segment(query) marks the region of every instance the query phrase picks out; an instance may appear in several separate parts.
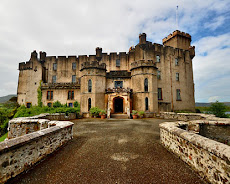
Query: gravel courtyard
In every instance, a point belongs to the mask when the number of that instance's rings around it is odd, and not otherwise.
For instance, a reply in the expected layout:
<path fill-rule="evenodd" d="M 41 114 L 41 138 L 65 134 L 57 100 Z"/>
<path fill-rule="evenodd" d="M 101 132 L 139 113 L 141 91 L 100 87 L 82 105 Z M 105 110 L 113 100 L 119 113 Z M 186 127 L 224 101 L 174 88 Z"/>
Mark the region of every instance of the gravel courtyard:
<path fill-rule="evenodd" d="M 159 141 L 159 129 L 158 125 L 166 120 L 157 119 L 121 120 L 114 120 L 85 119 L 81 120 L 74 120 L 74 138 L 68 143 L 29 171 L 8 182 L 9 183 L 33 183 L 38 184 L 53 183 L 57 184 L 64 183 L 70 184 L 93 183 L 104 183 L 102 184 L 119 183 L 145 184 L 149 183 L 192 184 L 204 183 L 194 171 L 193 171 L 182 161 L 162 147 Z"/>

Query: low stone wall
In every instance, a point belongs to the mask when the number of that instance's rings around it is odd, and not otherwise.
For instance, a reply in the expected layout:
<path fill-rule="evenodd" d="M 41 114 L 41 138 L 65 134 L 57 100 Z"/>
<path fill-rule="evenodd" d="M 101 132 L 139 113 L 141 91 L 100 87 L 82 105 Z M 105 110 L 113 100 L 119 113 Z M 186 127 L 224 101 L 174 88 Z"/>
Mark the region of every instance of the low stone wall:
<path fill-rule="evenodd" d="M 73 124 L 72 122 L 64 121 L 54 121 L 44 120 L 44 127 L 48 125 L 49 128 L 45 128 L 41 130 L 31 133 L 12 139 L 7 140 L 0 143 L 0 184 L 5 182 L 12 177 L 14 177 L 19 174 L 31 167 L 31 166 L 45 157 L 49 154 L 56 150 L 56 149 L 64 144 L 73 137 L 73 132 L 72 128 Z M 30 119 L 26 118 L 24 121 L 22 118 L 21 122 L 29 121 L 29 124 L 31 124 L 33 130 L 37 129 L 38 124 L 37 123 L 42 121 L 35 119 Z M 22 123 L 21 126 L 22 126 L 26 123 Z M 28 131 L 32 131 L 29 128 Z"/>
<path fill-rule="evenodd" d="M 69 113 L 68 117 L 67 115 L 66 117 L 65 113 L 56 113 L 54 114 L 41 114 L 36 116 L 30 117 L 22 117 L 13 119 L 9 121 L 8 126 L 8 139 L 10 139 L 14 138 L 40 130 L 47 128 L 48 128 L 48 123 L 50 120 L 61 121 L 76 119 L 76 114 L 74 113 Z"/>
<path fill-rule="evenodd" d="M 191 132 L 178 128 L 184 126 L 187 122 L 167 122 L 160 124 L 160 140 L 163 145 L 170 151 L 176 154 L 184 161 L 188 164 L 195 170 L 205 179 L 212 183 L 229 183 L 230 179 L 230 146 L 220 143 L 202 136 L 195 134 L 193 128 Z M 215 121 L 201 120 L 194 121 L 188 122 L 193 125 L 198 124 L 212 124 L 219 125 L 217 124 L 226 125 L 230 125 L 230 120 Z M 198 127 L 196 126 L 190 126 L 192 127 Z"/>
<path fill-rule="evenodd" d="M 182 121 L 200 120 L 209 119 L 215 119 L 215 115 L 210 114 L 194 113 L 183 113 L 167 112 L 161 112 L 159 115 L 160 118 L 165 119 L 172 119 Z"/>

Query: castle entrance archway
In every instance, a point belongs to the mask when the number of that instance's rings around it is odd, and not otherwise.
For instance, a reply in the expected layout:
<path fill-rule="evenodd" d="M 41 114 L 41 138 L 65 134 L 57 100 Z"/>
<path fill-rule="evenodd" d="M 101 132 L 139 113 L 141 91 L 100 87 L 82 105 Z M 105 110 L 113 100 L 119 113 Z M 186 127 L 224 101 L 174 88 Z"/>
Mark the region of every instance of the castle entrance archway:
<path fill-rule="evenodd" d="M 124 98 L 120 97 L 115 97 L 113 100 L 114 108 L 114 112 L 117 113 L 123 113 L 123 108 Z"/>

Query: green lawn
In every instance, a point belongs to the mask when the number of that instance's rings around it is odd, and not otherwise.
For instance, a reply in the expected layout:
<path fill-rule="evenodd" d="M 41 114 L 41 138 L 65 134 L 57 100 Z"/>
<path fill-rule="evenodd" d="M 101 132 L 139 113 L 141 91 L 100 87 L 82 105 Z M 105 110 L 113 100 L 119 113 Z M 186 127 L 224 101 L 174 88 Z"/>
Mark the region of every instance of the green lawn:
<path fill-rule="evenodd" d="M 1 138 L 0 136 L 0 142 L 4 141 L 7 137 L 8 133 L 4 134 Z"/>

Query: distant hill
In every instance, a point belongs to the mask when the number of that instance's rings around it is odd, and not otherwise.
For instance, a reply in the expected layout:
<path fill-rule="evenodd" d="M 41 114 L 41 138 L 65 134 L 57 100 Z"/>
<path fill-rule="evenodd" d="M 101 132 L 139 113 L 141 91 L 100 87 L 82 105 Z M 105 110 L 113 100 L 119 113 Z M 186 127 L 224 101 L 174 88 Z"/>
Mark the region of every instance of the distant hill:
<path fill-rule="evenodd" d="M 211 103 L 204 103 L 196 102 L 195 105 L 197 107 L 210 107 Z M 220 103 L 224 103 L 226 106 L 230 106 L 230 102 L 222 102 Z"/>
<path fill-rule="evenodd" d="M 0 98 L 0 103 L 5 103 L 6 102 L 13 97 L 17 97 L 17 95 L 9 95 L 1 97 Z"/>

